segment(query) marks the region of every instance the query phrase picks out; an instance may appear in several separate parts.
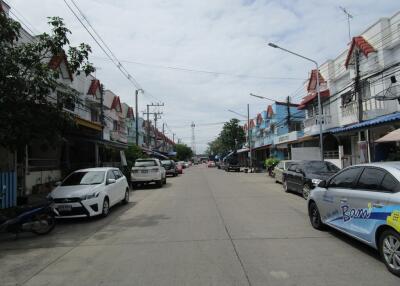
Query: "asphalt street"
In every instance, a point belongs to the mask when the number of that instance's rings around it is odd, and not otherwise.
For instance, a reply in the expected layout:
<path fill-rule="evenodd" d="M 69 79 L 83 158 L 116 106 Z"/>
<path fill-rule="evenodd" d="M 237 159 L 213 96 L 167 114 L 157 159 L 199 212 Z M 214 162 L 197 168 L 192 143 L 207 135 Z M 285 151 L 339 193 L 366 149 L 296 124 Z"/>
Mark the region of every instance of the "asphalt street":
<path fill-rule="evenodd" d="M 314 230 L 309 223 L 305 202 L 300 196 L 283 192 L 282 187 L 263 174 L 228 173 L 217 169 L 208 169 L 204 166 L 195 166 L 185 170 L 185 174 L 176 178 L 168 178 L 168 184 L 161 189 L 147 188 L 133 191 L 129 205 L 115 207 L 106 219 L 61 220 L 52 234 L 41 237 L 25 234 L 15 241 L 14 236 L 0 235 L 0 285 L 147 285 L 296 285 L 374 285 L 400 285 L 400 279 L 389 273 L 374 250 L 344 235 L 332 230 L 322 232 Z"/>

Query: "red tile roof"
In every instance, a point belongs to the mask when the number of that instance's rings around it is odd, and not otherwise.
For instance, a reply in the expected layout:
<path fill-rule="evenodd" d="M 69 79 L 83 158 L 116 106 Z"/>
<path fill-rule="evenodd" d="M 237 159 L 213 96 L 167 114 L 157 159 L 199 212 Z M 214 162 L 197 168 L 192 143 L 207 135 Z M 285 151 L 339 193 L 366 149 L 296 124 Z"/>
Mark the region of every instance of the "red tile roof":
<path fill-rule="evenodd" d="M 273 109 L 271 105 L 270 104 L 267 108 L 267 116 L 268 118 L 272 118 L 273 113 Z"/>
<path fill-rule="evenodd" d="M 345 63 L 345 66 L 347 69 L 353 54 L 354 48 L 356 47 L 360 50 L 361 50 L 363 54 L 364 54 L 367 58 L 369 53 L 376 52 L 376 51 L 369 42 L 365 40 L 362 36 L 356 36 L 358 37 L 353 37 L 351 45 L 349 49 Z"/>
<path fill-rule="evenodd" d="M 249 126 L 251 127 L 249 128 L 253 128 L 255 126 L 254 119 L 251 119 L 250 122 Z"/>
<path fill-rule="evenodd" d="M 316 99 L 317 99 L 317 91 L 316 93 L 315 91 L 310 93 L 305 97 L 303 99 L 298 107 L 299 110 L 305 109 L 308 104 Z M 324 99 L 328 98 L 330 95 L 330 91 L 327 89 L 320 92 L 321 100 Z"/>
<path fill-rule="evenodd" d="M 100 89 L 100 81 L 97 79 L 93 79 L 91 82 L 91 84 L 87 93 L 88 94 L 95 96 L 98 89 Z"/>
<path fill-rule="evenodd" d="M 313 69 L 311 72 L 310 77 L 308 83 L 307 90 L 308 92 L 313 91 L 317 90 L 316 89 L 317 84 L 316 79 L 317 74 L 316 69 Z M 323 76 L 322 76 L 320 72 L 318 73 L 319 77 L 319 82 L 321 87 L 321 84 L 326 83 L 326 81 Z"/>
<path fill-rule="evenodd" d="M 67 68 L 69 76 L 70 79 L 73 80 L 73 77 L 71 72 L 69 68 L 69 66 L 66 55 L 63 51 L 62 53 L 61 53 L 57 55 L 53 55 L 48 64 L 49 67 L 54 70 L 60 67 L 61 63 L 64 61 L 65 64 Z"/>
<path fill-rule="evenodd" d="M 122 111 L 122 107 L 121 105 L 120 98 L 117 96 L 115 96 L 112 103 L 111 108 L 112 109 L 116 109 L 119 105 L 119 110 Z"/>
<path fill-rule="evenodd" d="M 262 117 L 261 113 L 258 113 L 257 116 L 256 121 L 257 125 L 260 125 L 262 122 Z"/>

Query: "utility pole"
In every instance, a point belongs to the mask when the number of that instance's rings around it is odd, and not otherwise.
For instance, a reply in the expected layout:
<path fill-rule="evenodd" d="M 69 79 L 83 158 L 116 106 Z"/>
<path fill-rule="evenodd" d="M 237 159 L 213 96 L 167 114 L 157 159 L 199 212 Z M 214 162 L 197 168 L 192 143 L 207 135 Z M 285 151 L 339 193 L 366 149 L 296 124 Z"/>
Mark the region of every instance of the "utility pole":
<path fill-rule="evenodd" d="M 173 135 L 173 141 L 172 139 L 173 143 L 175 143 L 175 139 L 174 141 L 175 137 L 175 133 L 171 134 Z"/>
<path fill-rule="evenodd" d="M 135 93 L 135 114 L 136 118 L 135 123 L 135 134 L 136 140 L 135 140 L 137 147 L 139 144 L 139 132 L 138 119 L 139 119 L 138 96 L 139 91 L 143 92 L 143 90 L 141 89 L 137 89 Z"/>
<path fill-rule="evenodd" d="M 250 117 L 249 104 L 247 104 L 247 116 L 248 132 L 248 136 L 249 152 L 249 161 L 250 159 L 249 165 L 251 171 L 252 169 L 252 151 L 250 131 Z"/>
<path fill-rule="evenodd" d="M 193 153 L 193 155 L 196 155 L 196 150 L 195 135 L 195 124 L 193 121 L 191 124 L 192 133 L 191 140 L 191 145 L 193 146 L 191 146 Z"/>
<path fill-rule="evenodd" d="M 165 124 L 164 121 L 162 127 L 163 141 L 163 145 L 162 150 L 165 151 Z"/>
<path fill-rule="evenodd" d="M 347 10 L 347 9 L 341 6 L 339 6 L 339 10 L 340 8 L 346 16 L 347 18 L 348 26 L 348 30 L 349 42 L 351 42 L 351 28 L 350 19 L 354 18 L 353 17 Z"/>
<path fill-rule="evenodd" d="M 291 129 L 291 120 L 290 105 L 290 98 L 288 95 L 287 100 L 287 123 L 289 132 L 294 131 L 292 130 Z"/>
<path fill-rule="evenodd" d="M 361 122 L 363 121 L 363 104 L 362 106 L 363 101 L 361 89 L 360 77 L 360 73 L 359 54 L 360 54 L 358 49 L 356 49 L 355 54 L 355 80 L 354 78 L 355 84 L 354 82 L 355 88 L 355 93 L 358 105 L 358 121 Z"/>
<path fill-rule="evenodd" d="M 147 148 L 150 148 L 151 143 L 150 136 L 150 117 L 149 119 L 150 114 L 151 114 L 155 115 L 153 114 L 157 113 L 160 115 L 163 113 L 161 112 L 150 112 L 150 107 L 160 107 L 164 106 L 164 103 L 152 103 L 146 105 L 146 112 L 143 112 L 144 115 L 147 115 L 147 127 L 146 125 L 147 131 L 146 129 L 147 137 L 146 141 Z M 155 126 L 156 124 L 156 118 L 155 120 Z"/>

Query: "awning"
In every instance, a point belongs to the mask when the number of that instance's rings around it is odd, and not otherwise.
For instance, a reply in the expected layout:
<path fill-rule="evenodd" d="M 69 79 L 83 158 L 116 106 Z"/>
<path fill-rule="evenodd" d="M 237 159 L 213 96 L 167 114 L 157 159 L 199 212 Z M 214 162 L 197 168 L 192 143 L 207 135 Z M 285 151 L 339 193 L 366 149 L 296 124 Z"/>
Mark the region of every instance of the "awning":
<path fill-rule="evenodd" d="M 386 123 L 395 121 L 400 120 L 400 112 L 396 112 L 391 114 L 380 116 L 370 120 L 362 121 L 364 122 L 354 124 L 349 126 L 330 129 L 329 132 L 332 133 L 337 133 L 349 131 L 363 128 L 367 127 Z"/>
<path fill-rule="evenodd" d="M 78 117 L 76 117 L 75 120 L 75 122 L 79 125 L 87 127 L 98 131 L 102 131 L 102 125 L 99 123 L 94 122 Z"/>
<path fill-rule="evenodd" d="M 237 150 L 237 152 L 238 154 L 246 152 L 250 151 L 249 150 L 249 148 L 244 148 Z"/>
<path fill-rule="evenodd" d="M 400 128 L 399 128 L 376 140 L 375 141 L 376 143 L 387 142 L 393 142 L 400 141 Z"/>

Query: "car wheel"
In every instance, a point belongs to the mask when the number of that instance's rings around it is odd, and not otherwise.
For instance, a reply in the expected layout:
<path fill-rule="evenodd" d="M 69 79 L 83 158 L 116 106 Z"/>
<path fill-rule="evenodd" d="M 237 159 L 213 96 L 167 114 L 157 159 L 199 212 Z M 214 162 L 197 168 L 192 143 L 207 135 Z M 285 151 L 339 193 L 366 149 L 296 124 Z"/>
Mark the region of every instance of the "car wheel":
<path fill-rule="evenodd" d="M 283 188 L 285 192 L 289 192 L 288 185 L 287 186 L 287 181 L 285 180 L 284 179 L 282 183 L 283 187 Z"/>
<path fill-rule="evenodd" d="M 304 199 L 307 200 L 309 198 L 311 190 L 310 186 L 308 184 L 304 184 L 303 186 L 302 193 Z"/>
<path fill-rule="evenodd" d="M 137 188 L 138 184 L 137 183 L 131 182 L 131 188 L 133 189 Z"/>
<path fill-rule="evenodd" d="M 130 197 L 129 189 L 126 189 L 124 199 L 122 201 L 123 204 L 128 204 L 129 202 L 129 195 Z"/>
<path fill-rule="evenodd" d="M 383 261 L 390 272 L 400 277 L 400 234 L 395 231 L 391 229 L 388 229 L 381 234 L 379 241 L 379 251 L 381 255 Z"/>
<path fill-rule="evenodd" d="M 318 208 L 315 202 L 311 201 L 313 202 L 310 202 L 308 210 L 309 214 L 310 222 L 313 227 L 314 228 L 320 230 L 324 229 L 324 225 L 322 222 Z"/>
<path fill-rule="evenodd" d="M 160 188 L 163 186 L 163 181 L 162 180 L 158 180 L 157 182 L 156 180 L 156 186 Z"/>
<path fill-rule="evenodd" d="M 109 212 L 109 208 L 110 208 L 109 204 L 109 200 L 106 196 L 103 201 L 102 212 L 102 216 L 104 217 L 108 216 Z"/>

